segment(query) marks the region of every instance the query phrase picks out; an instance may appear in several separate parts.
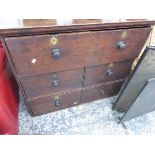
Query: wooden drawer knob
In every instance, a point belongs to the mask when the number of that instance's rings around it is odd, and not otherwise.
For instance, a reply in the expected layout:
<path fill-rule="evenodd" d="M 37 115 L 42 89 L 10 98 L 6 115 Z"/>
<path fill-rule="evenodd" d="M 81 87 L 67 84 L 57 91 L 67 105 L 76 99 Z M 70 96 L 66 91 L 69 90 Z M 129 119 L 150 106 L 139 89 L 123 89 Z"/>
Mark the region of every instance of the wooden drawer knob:
<path fill-rule="evenodd" d="M 59 86 L 59 81 L 57 80 L 53 80 L 52 82 L 52 86 L 56 88 L 57 87 Z"/>
<path fill-rule="evenodd" d="M 54 99 L 54 105 L 58 107 L 59 106 L 61 105 L 61 101 L 60 96 L 56 95 Z"/>
<path fill-rule="evenodd" d="M 55 59 L 57 59 L 61 57 L 61 51 L 58 49 L 53 49 L 52 52 L 52 57 Z"/>
<path fill-rule="evenodd" d="M 108 69 L 106 73 L 107 75 L 108 76 L 109 76 L 113 75 L 113 71 L 110 69 Z"/>
<path fill-rule="evenodd" d="M 54 100 L 54 105 L 56 106 L 60 106 L 61 103 L 60 99 L 56 99 L 58 100 Z"/>
<path fill-rule="evenodd" d="M 106 93 L 105 92 L 104 90 L 101 90 L 100 93 L 102 96 Z"/>
<path fill-rule="evenodd" d="M 122 41 L 121 41 L 117 44 L 117 48 L 121 50 L 126 48 L 126 44 Z"/>
<path fill-rule="evenodd" d="M 59 82 L 55 73 L 52 77 L 53 81 L 52 79 L 52 86 L 56 88 L 57 87 L 58 87 L 60 83 Z"/>

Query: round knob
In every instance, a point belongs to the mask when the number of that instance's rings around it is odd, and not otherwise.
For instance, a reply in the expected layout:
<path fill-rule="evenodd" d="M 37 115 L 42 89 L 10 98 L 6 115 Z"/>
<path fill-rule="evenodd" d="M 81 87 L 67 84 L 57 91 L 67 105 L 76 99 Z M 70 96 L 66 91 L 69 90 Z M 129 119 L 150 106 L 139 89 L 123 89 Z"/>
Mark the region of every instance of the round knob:
<path fill-rule="evenodd" d="M 103 90 L 101 90 L 100 93 L 101 95 L 105 95 L 105 91 Z"/>
<path fill-rule="evenodd" d="M 60 50 L 58 49 L 53 49 L 52 51 L 52 55 L 54 59 L 60 58 L 61 54 Z"/>
<path fill-rule="evenodd" d="M 122 50 L 122 49 L 126 48 L 126 44 L 122 41 L 117 44 L 117 48 Z"/>
<path fill-rule="evenodd" d="M 57 79 L 57 75 L 55 73 L 52 77 L 53 81 L 52 79 L 52 86 L 54 87 L 58 87 L 59 85 L 59 81 Z"/>
<path fill-rule="evenodd" d="M 59 85 L 59 81 L 57 80 L 53 80 L 52 83 L 53 87 L 58 87 Z"/>
<path fill-rule="evenodd" d="M 54 100 L 54 104 L 55 106 L 59 106 L 61 104 L 60 99 L 56 99 L 58 100 Z"/>
<path fill-rule="evenodd" d="M 110 69 L 108 69 L 106 73 L 109 77 L 110 76 L 113 74 L 113 71 Z"/>

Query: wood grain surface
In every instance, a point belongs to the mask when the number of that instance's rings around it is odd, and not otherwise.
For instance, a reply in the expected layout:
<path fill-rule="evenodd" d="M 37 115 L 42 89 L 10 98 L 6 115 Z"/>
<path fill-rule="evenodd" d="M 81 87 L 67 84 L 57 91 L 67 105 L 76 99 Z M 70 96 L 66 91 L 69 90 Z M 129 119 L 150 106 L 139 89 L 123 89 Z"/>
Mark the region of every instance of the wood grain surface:
<path fill-rule="evenodd" d="M 80 104 L 81 93 L 80 91 L 76 91 L 76 92 L 66 94 L 62 94 L 56 95 L 51 96 L 39 99 L 38 99 L 31 101 L 28 102 L 30 106 L 32 113 L 33 116 L 44 114 L 51 112 L 60 110 L 74 106 L 76 106 Z M 55 97 L 58 96 L 59 96 L 60 100 L 60 104 L 59 106 L 55 106 L 54 103 Z"/>
<path fill-rule="evenodd" d="M 85 70 L 84 79 L 85 77 L 84 83 L 84 87 L 85 87 L 98 84 L 104 83 L 117 80 L 126 78 L 129 73 L 130 73 L 131 69 L 131 68 L 133 61 L 126 61 L 124 62 L 112 63 L 104 65 L 102 65 L 91 67 L 86 68 Z M 110 72 L 108 75 L 108 71 Z"/>
<path fill-rule="evenodd" d="M 117 81 L 108 82 L 110 83 L 105 83 L 97 85 L 87 88 L 83 88 L 82 94 L 82 98 L 81 102 L 83 103 L 92 101 L 101 99 L 109 97 L 116 95 L 119 91 L 122 85 L 124 80 L 115 80 Z"/>
<path fill-rule="evenodd" d="M 70 34 L 48 35 L 33 36 L 27 37 L 22 37 L 6 38 L 5 40 L 15 67 L 17 72 L 20 77 L 24 77 L 37 75 L 61 71 L 76 69 L 85 67 L 92 66 L 114 62 L 124 61 L 136 58 L 144 45 L 146 40 L 150 33 L 151 29 L 149 28 L 143 28 L 139 29 L 130 29 L 125 31 L 123 30 L 95 32 L 75 33 Z M 53 58 L 51 53 L 54 48 L 60 49 L 61 53 L 60 58 L 56 59 Z M 117 49 L 117 45 L 120 41 L 124 41 L 126 44 L 126 48 L 122 50 Z M 50 40 L 52 37 L 56 37 L 58 41 L 54 46 L 50 45 Z M 127 35 L 126 38 L 122 38 L 122 33 L 126 31 Z M 37 63 L 31 63 L 35 59 Z"/>
<path fill-rule="evenodd" d="M 30 77 L 28 78 L 21 78 L 20 80 L 24 88 L 26 96 L 27 96 L 27 100 L 32 100 L 32 99 L 44 97 L 59 93 L 67 91 L 71 91 L 75 89 L 82 88 L 83 79 L 84 69 L 80 69 L 78 70 L 70 71 L 54 73 L 42 75 Z M 58 81 L 59 85 L 56 87 L 53 86 L 52 83 L 54 81 L 53 76 L 55 76 L 56 74 L 56 80 Z"/>
<path fill-rule="evenodd" d="M 132 63 L 138 56 L 152 30 L 151 27 L 155 22 L 155 21 L 135 21 L 112 23 L 98 23 L 92 20 L 92 24 L 86 24 L 80 25 L 80 23 L 74 25 L 62 26 L 47 26 L 52 21 L 47 21 L 47 25 L 45 27 L 37 26 L 26 28 L 25 27 L 17 29 L 0 29 L 0 34 L 3 38 L 3 44 L 6 51 L 9 62 L 20 87 L 27 105 L 32 115 L 39 115 L 59 110 L 84 103 L 116 95 L 119 91 L 124 81 L 123 79 L 129 74 Z M 53 75 L 55 75 L 60 85 L 57 87 L 52 87 Z M 52 53 L 55 49 L 60 51 L 60 57 L 56 59 L 54 58 Z M 118 42 L 124 42 L 127 47 L 121 50 L 117 48 Z M 60 98 L 60 106 L 55 106 L 55 98 Z M 109 76 L 107 72 L 109 69 L 114 73 Z M 31 27 L 32 21 L 27 21 Z M 57 41 L 53 44 L 53 37 Z M 39 20 L 37 25 L 41 23 Z"/>

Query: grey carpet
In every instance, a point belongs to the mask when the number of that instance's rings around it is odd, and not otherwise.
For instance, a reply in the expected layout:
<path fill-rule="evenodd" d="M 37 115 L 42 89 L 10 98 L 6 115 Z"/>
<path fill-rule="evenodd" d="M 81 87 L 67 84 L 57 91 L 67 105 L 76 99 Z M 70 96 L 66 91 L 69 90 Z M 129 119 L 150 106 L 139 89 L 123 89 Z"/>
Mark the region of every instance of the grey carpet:
<path fill-rule="evenodd" d="M 31 117 L 27 110 L 21 96 L 19 111 L 19 134 L 24 135 L 127 135 L 134 134 L 132 135 L 151 134 L 155 134 L 155 112 L 150 113 L 137 118 L 132 120 L 125 123 L 127 130 L 120 124 L 118 124 L 118 117 L 123 115 L 115 111 L 112 111 L 111 107 L 111 103 L 115 100 L 116 97 L 112 97 L 107 99 L 97 101 L 70 108 L 63 110 L 47 114 L 35 117 Z"/>

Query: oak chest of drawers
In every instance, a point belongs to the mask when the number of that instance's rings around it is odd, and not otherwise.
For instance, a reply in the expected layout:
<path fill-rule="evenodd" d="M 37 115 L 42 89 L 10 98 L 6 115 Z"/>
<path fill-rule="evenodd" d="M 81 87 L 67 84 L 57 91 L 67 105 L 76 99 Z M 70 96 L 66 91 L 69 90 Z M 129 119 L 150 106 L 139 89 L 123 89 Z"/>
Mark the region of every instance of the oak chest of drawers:
<path fill-rule="evenodd" d="M 59 110 L 95 100 L 115 95 L 119 92 L 124 80 L 131 71 L 131 67 L 134 61 L 138 56 L 151 32 L 151 25 L 155 22 L 151 21 L 131 21 L 133 22 L 112 23 L 80 24 L 75 24 L 67 26 L 60 26 L 30 27 L 15 29 L 1 30 L 1 36 L 10 64 L 19 86 L 22 92 L 29 111 L 33 116 L 38 115 Z"/>

